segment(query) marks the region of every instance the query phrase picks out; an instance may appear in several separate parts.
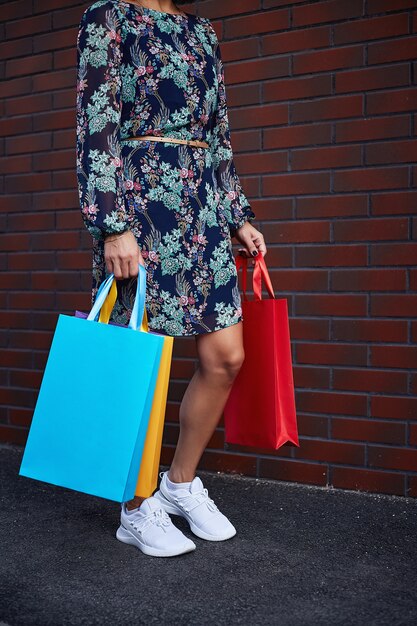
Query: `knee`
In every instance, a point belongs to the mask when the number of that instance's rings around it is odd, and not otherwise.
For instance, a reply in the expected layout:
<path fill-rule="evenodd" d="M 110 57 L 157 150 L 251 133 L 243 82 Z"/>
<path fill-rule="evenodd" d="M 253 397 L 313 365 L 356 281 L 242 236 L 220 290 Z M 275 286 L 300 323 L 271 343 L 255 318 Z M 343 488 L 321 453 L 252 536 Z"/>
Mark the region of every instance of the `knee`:
<path fill-rule="evenodd" d="M 213 358 L 209 367 L 212 373 L 216 373 L 224 379 L 232 382 L 237 375 L 244 361 L 244 353 L 243 348 L 237 348 L 227 353 L 218 354 L 217 357 Z"/>

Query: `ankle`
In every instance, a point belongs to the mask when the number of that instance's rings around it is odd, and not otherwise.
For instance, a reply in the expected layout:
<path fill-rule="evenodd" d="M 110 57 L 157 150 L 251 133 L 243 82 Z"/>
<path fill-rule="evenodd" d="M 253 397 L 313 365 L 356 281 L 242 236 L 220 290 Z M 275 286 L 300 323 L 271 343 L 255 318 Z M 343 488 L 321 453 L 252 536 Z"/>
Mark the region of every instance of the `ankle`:
<path fill-rule="evenodd" d="M 196 475 L 189 471 L 178 470 L 171 467 L 167 474 L 168 479 L 173 483 L 188 483 L 193 480 Z"/>
<path fill-rule="evenodd" d="M 130 511 L 134 509 L 137 508 L 141 505 L 145 498 L 137 496 L 136 495 L 133 499 L 127 502 L 126 503 L 126 508 L 129 512 Z"/>

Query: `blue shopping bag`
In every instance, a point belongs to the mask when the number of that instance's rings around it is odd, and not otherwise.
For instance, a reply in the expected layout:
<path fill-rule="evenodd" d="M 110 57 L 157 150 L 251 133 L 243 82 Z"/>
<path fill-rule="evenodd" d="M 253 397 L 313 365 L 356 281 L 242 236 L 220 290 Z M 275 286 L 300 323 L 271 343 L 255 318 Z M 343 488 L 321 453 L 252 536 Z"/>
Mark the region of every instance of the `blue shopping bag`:
<path fill-rule="evenodd" d="M 146 269 L 139 264 L 136 296 L 129 325 L 125 327 L 100 322 L 99 315 L 114 280 L 114 274 L 110 274 L 100 287 L 89 315 L 85 318 L 59 314 L 33 417 L 19 473 L 24 476 L 119 502 L 133 498 L 140 466 L 162 351 L 164 336 L 156 333 L 142 332 L 146 290 Z"/>

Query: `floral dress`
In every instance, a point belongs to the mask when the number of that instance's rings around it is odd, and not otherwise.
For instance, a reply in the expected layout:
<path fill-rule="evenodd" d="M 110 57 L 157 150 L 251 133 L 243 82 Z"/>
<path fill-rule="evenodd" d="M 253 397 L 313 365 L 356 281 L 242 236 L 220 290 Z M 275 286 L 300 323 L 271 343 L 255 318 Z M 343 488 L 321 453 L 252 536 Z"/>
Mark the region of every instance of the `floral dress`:
<path fill-rule="evenodd" d="M 147 272 L 146 312 L 150 331 L 173 336 L 195 335 L 224 328 L 243 320 L 231 238 L 238 228 L 255 216 L 243 191 L 234 165 L 227 110 L 223 68 L 218 39 L 209 19 L 189 14 L 171 14 L 116 0 L 100 0 L 86 10 L 81 20 L 78 36 L 77 135 L 77 177 L 82 218 L 93 240 L 92 305 L 101 283 L 108 275 L 104 258 L 104 240 L 106 235 L 132 230 L 141 251 Z M 134 302 L 137 281 L 135 277 L 117 280 L 118 296 L 109 321 L 128 324 Z M 209 148 L 199 148 L 182 144 L 128 139 L 141 134 L 207 141 Z"/>

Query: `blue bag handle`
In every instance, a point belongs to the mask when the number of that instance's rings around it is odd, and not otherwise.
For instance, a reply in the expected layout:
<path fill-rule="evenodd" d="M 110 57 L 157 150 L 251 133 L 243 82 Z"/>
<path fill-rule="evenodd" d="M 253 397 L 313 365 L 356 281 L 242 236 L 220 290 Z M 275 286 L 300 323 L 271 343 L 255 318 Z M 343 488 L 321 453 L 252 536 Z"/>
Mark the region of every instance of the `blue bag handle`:
<path fill-rule="evenodd" d="M 146 269 L 140 264 L 138 264 L 139 270 L 137 281 L 137 287 L 135 300 L 128 327 L 133 330 L 137 330 L 141 328 L 142 322 L 145 312 L 146 284 Z M 90 321 L 97 321 L 100 311 L 109 292 L 114 279 L 114 273 L 111 273 L 100 286 L 96 296 L 94 304 L 86 319 Z"/>

